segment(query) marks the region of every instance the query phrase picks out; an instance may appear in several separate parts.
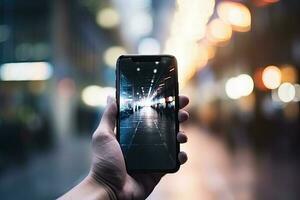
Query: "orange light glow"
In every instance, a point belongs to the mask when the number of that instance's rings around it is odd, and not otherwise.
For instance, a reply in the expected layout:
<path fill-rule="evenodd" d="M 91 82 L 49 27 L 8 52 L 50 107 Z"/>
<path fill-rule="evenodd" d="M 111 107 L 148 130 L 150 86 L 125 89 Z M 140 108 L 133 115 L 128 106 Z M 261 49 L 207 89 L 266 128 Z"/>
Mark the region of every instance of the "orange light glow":
<path fill-rule="evenodd" d="M 279 0 L 261 0 L 267 3 L 274 3 L 279 2 Z"/>
<path fill-rule="evenodd" d="M 218 43 L 221 44 L 227 41 L 231 38 L 232 34 L 232 29 L 230 25 L 218 18 L 211 21 L 208 26 L 207 33 L 207 39 L 213 43 L 218 44 Z"/>
<path fill-rule="evenodd" d="M 199 42 L 199 48 L 206 52 L 207 58 L 208 60 L 214 58 L 215 55 L 217 50 L 216 46 L 211 45 L 209 42 L 210 41 L 202 40 L 200 44 Z"/>
<path fill-rule="evenodd" d="M 262 78 L 263 70 L 265 70 L 261 67 L 259 68 L 257 68 L 254 73 L 254 78 L 255 86 L 259 89 L 264 91 L 267 90 L 267 89 L 263 82 Z"/>
<path fill-rule="evenodd" d="M 259 7 L 267 6 L 268 5 L 279 2 L 281 0 L 252 0 L 255 5 Z"/>
<path fill-rule="evenodd" d="M 276 89 L 274 88 L 280 87 L 279 86 L 281 82 L 281 72 L 279 68 L 275 66 L 269 66 L 265 68 L 262 74 L 262 79 L 265 86 L 269 89 Z"/>
<path fill-rule="evenodd" d="M 217 12 L 220 18 L 226 22 L 232 25 L 232 29 L 236 31 L 243 32 L 249 31 L 251 27 L 251 14 L 248 8 L 244 5 L 240 3 L 225 1 L 220 3 L 219 3 L 217 8 Z"/>
<path fill-rule="evenodd" d="M 281 66 L 282 82 L 286 82 L 295 83 L 298 81 L 298 76 L 297 71 L 295 67 L 291 65 L 285 65 Z"/>
<path fill-rule="evenodd" d="M 170 35 L 166 42 L 165 48 L 163 53 L 170 54 L 176 56 L 178 63 L 179 84 L 182 89 L 187 81 L 194 75 L 196 71 L 199 67 L 203 67 L 207 62 L 207 53 L 201 53 L 202 49 L 198 47 L 197 41 L 202 40 L 205 36 L 207 23 L 209 19 L 214 12 L 215 0 L 192 0 L 188 1 L 182 0 L 177 0 L 176 3 L 177 4 L 175 13 L 171 24 L 170 31 Z"/>

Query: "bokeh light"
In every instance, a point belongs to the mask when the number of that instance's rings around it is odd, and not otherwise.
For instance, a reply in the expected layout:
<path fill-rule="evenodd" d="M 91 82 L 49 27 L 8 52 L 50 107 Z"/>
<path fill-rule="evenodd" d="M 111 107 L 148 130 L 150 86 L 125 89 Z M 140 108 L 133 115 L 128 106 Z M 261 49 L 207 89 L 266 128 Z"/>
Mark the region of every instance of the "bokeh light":
<path fill-rule="evenodd" d="M 115 94 L 115 88 L 109 87 L 102 87 L 95 85 L 90 85 L 83 89 L 81 96 L 84 103 L 89 106 L 100 107 L 104 107 L 107 103 L 107 96 L 114 96 Z"/>
<path fill-rule="evenodd" d="M 241 97 L 250 95 L 252 93 L 254 86 L 253 80 L 252 79 L 249 75 L 245 74 L 241 74 L 241 75 L 228 79 L 225 85 L 225 91 L 228 97 L 232 99 L 237 99 Z"/>
<path fill-rule="evenodd" d="M 53 72 L 53 68 L 51 64 L 47 62 L 21 62 L 17 63 L 6 63 L 1 65 L 0 68 L 0 79 L 4 81 L 35 81 L 46 80 L 50 78 L 52 76 Z"/>
<path fill-rule="evenodd" d="M 132 36 L 136 38 L 137 38 L 149 35 L 152 32 L 153 28 L 153 20 L 150 14 L 143 12 L 139 12 L 134 14 L 134 18 L 133 16 L 128 23 L 127 27 L 130 34 Z"/>
<path fill-rule="evenodd" d="M 240 3 L 227 1 L 222 1 L 224 2 L 219 3 L 217 7 L 217 12 L 220 18 L 226 22 L 232 25 L 233 30 L 241 32 L 245 32 L 250 30 L 251 26 L 251 14 L 248 8 L 244 5 Z"/>
<path fill-rule="evenodd" d="M 241 97 L 240 93 L 239 95 L 238 83 L 236 77 L 235 77 L 228 79 L 225 85 L 225 90 L 228 97 L 232 99 L 237 99 Z"/>
<path fill-rule="evenodd" d="M 230 25 L 220 19 L 216 18 L 209 23 L 207 32 L 207 36 L 210 42 L 218 44 L 219 43 L 223 43 L 227 41 L 231 38 L 232 34 L 232 29 Z"/>
<path fill-rule="evenodd" d="M 263 82 L 265 86 L 269 89 L 273 89 L 278 88 L 281 82 L 281 72 L 279 68 L 275 66 L 268 66 L 263 70 L 262 77 Z"/>
<path fill-rule="evenodd" d="M 118 13 L 115 9 L 111 8 L 105 8 L 103 9 L 102 9 L 98 12 L 96 17 L 96 21 L 101 27 L 106 28 L 112 28 L 120 24 L 120 18 Z"/>
<path fill-rule="evenodd" d="M 215 57 L 217 49 L 217 47 L 206 43 L 207 42 L 203 42 L 199 44 L 199 47 L 203 49 L 204 52 L 205 50 L 207 57 L 207 59 L 213 59 Z"/>
<path fill-rule="evenodd" d="M 173 55 L 177 58 L 178 64 L 179 84 L 180 88 L 183 88 L 188 80 L 195 74 L 198 69 L 204 66 L 207 62 L 207 56 L 199 54 L 200 49 L 196 42 L 204 38 L 206 33 L 206 26 L 209 19 L 214 12 L 215 0 L 192 0 L 188 2 L 181 0 L 176 0 L 177 7 L 171 24 L 170 31 L 170 37 L 167 39 L 164 51 L 164 53 Z"/>
<path fill-rule="evenodd" d="M 150 37 L 148 38 L 144 38 L 139 42 L 138 47 L 138 53 L 141 54 L 159 54 L 160 52 L 160 43 L 154 38 L 150 38 Z"/>
<path fill-rule="evenodd" d="M 108 48 L 104 53 L 103 57 L 105 64 L 109 66 L 110 67 L 115 68 L 116 64 L 116 62 L 119 56 L 122 55 L 126 54 L 126 50 L 123 47 L 119 46 L 115 46 Z"/>
<path fill-rule="evenodd" d="M 242 74 L 237 77 L 240 91 L 239 92 L 241 96 L 247 96 L 251 94 L 253 90 L 254 86 L 254 83 L 251 77 L 252 76 L 250 76 L 246 74 Z"/>
<path fill-rule="evenodd" d="M 76 85 L 73 79 L 66 77 L 58 81 L 57 85 L 57 89 L 60 96 L 66 97 L 70 97 L 76 93 Z"/>
<path fill-rule="evenodd" d="M 297 70 L 294 66 L 289 64 L 284 64 L 286 65 L 282 65 L 280 69 L 281 73 L 281 82 L 285 82 L 296 83 L 298 80 L 298 75 Z"/>
<path fill-rule="evenodd" d="M 295 92 L 295 87 L 290 83 L 284 82 L 286 83 L 282 83 L 279 87 L 278 90 L 278 96 L 280 100 L 287 103 L 288 102 L 292 101 L 295 97 L 296 91 Z"/>

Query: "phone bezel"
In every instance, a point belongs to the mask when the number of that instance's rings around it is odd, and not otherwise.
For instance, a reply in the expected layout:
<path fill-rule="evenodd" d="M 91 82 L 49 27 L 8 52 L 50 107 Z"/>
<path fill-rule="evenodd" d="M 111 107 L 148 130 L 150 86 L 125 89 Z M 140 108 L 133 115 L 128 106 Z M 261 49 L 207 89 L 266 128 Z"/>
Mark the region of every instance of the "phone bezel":
<path fill-rule="evenodd" d="M 178 72 L 177 61 L 175 57 L 176 56 L 168 55 L 121 55 L 118 59 L 116 65 L 116 99 L 118 111 L 117 117 L 116 130 L 116 136 L 119 143 L 120 141 L 120 118 L 119 120 L 120 113 L 119 109 L 120 101 L 120 87 L 119 89 L 120 83 L 120 69 L 119 71 L 120 65 L 120 60 L 124 58 L 138 59 L 138 60 L 142 62 L 145 61 L 149 61 L 149 60 L 154 62 L 164 57 L 168 57 L 172 59 L 173 59 L 175 66 L 174 65 L 175 71 L 175 78 L 176 82 L 175 95 L 175 117 L 176 115 L 175 122 L 175 133 L 174 135 L 176 143 L 176 164 L 174 168 L 168 169 L 128 169 L 127 167 L 126 160 L 125 163 L 127 171 L 127 172 L 132 173 L 173 173 L 179 170 L 180 166 L 180 161 L 179 163 L 178 155 L 180 151 L 180 146 L 178 141 L 177 140 L 177 135 L 179 131 L 178 110 L 179 112 L 179 104 L 178 77 Z"/>

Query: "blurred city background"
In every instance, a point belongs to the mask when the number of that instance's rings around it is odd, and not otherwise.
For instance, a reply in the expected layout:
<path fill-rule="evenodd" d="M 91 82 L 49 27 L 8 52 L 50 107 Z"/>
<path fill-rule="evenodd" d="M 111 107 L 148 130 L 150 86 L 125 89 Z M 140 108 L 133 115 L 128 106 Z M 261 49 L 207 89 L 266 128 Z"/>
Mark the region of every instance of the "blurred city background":
<path fill-rule="evenodd" d="M 223 199 L 227 200 L 274 199 L 294 200 L 300 198 L 299 158 L 300 154 L 299 108 L 300 90 L 299 83 L 300 49 L 300 2 L 296 0 L 247 0 L 233 1 L 211 0 L 145 0 L 141 1 L 135 0 L 0 0 L 0 199 L 55 199 L 76 184 L 88 173 L 90 162 L 90 144 L 91 136 L 102 114 L 106 101 L 106 96 L 114 93 L 116 58 L 122 54 L 171 54 L 177 56 L 179 68 L 180 93 L 189 96 L 191 101 L 187 109 L 191 115 L 191 120 L 181 126 L 189 137 L 189 142 L 181 147 L 189 154 L 189 160 L 178 173 L 165 176 L 148 199 Z"/>

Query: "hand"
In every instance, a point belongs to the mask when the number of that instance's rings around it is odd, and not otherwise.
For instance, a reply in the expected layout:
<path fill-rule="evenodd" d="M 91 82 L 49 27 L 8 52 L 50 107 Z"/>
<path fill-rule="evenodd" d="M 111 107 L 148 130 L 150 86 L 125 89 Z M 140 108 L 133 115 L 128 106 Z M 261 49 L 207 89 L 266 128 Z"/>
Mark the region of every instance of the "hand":
<path fill-rule="evenodd" d="M 93 135 L 92 143 L 93 153 L 93 158 L 91 170 L 89 176 L 92 180 L 101 184 L 101 185 L 105 184 L 113 190 L 118 198 L 119 199 L 145 199 L 153 190 L 160 180 L 165 174 L 161 173 L 139 174 L 129 174 L 127 173 L 123 156 L 121 149 L 114 132 L 117 112 L 117 106 L 114 99 L 108 97 L 108 104 L 105 110 L 100 123 Z M 179 96 L 179 104 L 180 110 L 178 115 L 179 123 L 187 120 L 189 116 L 188 112 L 182 109 L 188 104 L 189 100 L 186 96 Z M 179 132 L 177 136 L 178 143 L 183 143 L 187 142 L 187 137 L 183 132 Z M 187 160 L 187 156 L 185 152 L 179 152 L 178 157 L 181 164 L 185 163 Z"/>

